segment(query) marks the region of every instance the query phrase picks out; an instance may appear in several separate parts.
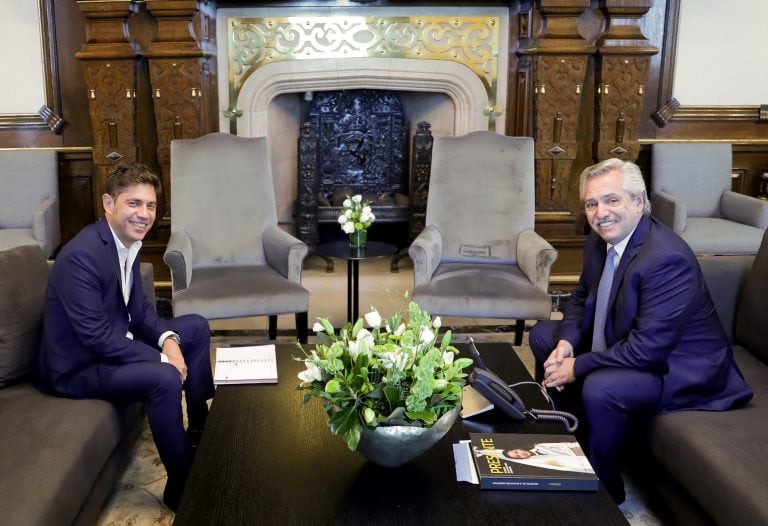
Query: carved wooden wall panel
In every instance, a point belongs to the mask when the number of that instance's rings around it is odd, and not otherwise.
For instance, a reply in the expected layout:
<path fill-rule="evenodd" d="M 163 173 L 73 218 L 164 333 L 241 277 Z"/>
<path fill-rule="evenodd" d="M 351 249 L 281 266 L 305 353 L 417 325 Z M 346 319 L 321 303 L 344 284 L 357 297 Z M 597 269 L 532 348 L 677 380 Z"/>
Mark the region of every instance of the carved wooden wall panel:
<path fill-rule="evenodd" d="M 584 138 L 577 136 L 585 92 L 584 88 L 589 58 L 595 50 L 578 30 L 578 19 L 590 5 L 589 0 L 536 0 L 522 2 L 519 27 L 521 44 L 518 53 L 516 117 L 516 134 L 533 136 L 535 140 L 536 218 L 537 230 L 546 236 L 573 236 L 576 219 L 570 204 L 573 166 Z"/>
<path fill-rule="evenodd" d="M 594 156 L 598 161 L 613 157 L 634 161 L 638 158 L 639 146 L 637 133 L 643 109 L 643 95 L 650 61 L 649 57 L 613 56 L 603 56 L 599 62 L 597 96 L 597 118 Z"/>
<path fill-rule="evenodd" d="M 86 41 L 75 57 L 82 61 L 87 92 L 93 144 L 94 169 L 96 181 L 93 187 L 94 209 L 99 216 L 103 214 L 101 199 L 105 186 L 106 176 L 116 163 L 127 160 L 136 160 L 137 152 L 136 121 L 136 107 L 138 50 L 130 40 L 128 20 L 138 7 L 132 2 L 106 1 L 102 2 L 80 2 L 78 6 L 86 18 Z"/>
<path fill-rule="evenodd" d="M 172 192 L 170 180 L 170 142 L 175 139 L 186 139 L 195 138 L 214 130 L 216 105 L 215 68 L 215 8 L 210 0 L 156 0 L 147 3 L 147 8 L 157 25 L 151 40 L 147 45 L 144 54 L 148 62 L 157 135 L 157 153 L 162 175 L 164 191 L 163 207 L 165 219 L 170 215 L 170 197 Z"/>
<path fill-rule="evenodd" d="M 164 209 L 167 214 L 170 209 L 171 186 L 170 181 L 170 142 L 175 139 L 184 139 L 195 138 L 204 134 L 202 118 L 203 113 L 204 87 L 208 85 L 205 80 L 207 68 L 205 59 L 151 59 L 149 68 L 152 87 L 153 103 L 158 141 L 157 148 L 158 160 L 161 166 L 164 191 Z"/>
<path fill-rule="evenodd" d="M 536 208 L 540 211 L 568 211 L 568 195 L 571 169 L 578 150 L 578 140 L 576 133 L 582 102 L 583 85 L 587 66 L 587 55 L 542 55 L 535 58 L 534 116 L 536 168 Z"/>

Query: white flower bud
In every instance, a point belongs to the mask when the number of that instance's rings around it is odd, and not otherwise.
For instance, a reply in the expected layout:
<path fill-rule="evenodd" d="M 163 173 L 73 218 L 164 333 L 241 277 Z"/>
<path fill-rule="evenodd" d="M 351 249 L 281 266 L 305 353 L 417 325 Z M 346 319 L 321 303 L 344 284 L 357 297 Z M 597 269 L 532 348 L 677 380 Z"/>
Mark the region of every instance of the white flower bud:
<path fill-rule="evenodd" d="M 325 331 L 323 325 L 319 322 L 315 322 L 312 328 L 313 332 L 317 333 Z"/>
<path fill-rule="evenodd" d="M 381 325 L 382 319 L 379 313 L 375 309 L 364 316 L 366 322 L 370 327 L 375 328 L 379 328 Z"/>
<path fill-rule="evenodd" d="M 348 219 L 345 214 L 341 214 L 338 218 L 338 223 L 342 224 L 342 225 L 346 223 L 348 220 Z"/>
<path fill-rule="evenodd" d="M 352 196 L 352 201 L 356 203 L 360 203 L 362 200 L 362 196 L 359 194 L 357 195 Z"/>
<path fill-rule="evenodd" d="M 348 198 L 344 200 L 342 205 L 343 205 L 344 208 L 348 208 L 352 206 L 352 201 Z"/>

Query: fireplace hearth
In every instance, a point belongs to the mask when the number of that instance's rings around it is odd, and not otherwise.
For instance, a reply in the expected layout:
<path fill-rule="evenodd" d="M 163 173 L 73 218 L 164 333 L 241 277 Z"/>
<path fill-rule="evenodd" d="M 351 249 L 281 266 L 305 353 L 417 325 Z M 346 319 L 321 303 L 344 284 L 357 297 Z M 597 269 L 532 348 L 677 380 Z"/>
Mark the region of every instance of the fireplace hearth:
<path fill-rule="evenodd" d="M 360 89 L 323 92 L 315 95 L 308 113 L 308 120 L 302 125 L 299 143 L 297 221 L 298 237 L 313 248 L 320 240 L 320 225 L 324 223 L 337 223 L 343 200 L 351 195 L 360 194 L 371 203 L 378 225 L 385 223 L 410 223 L 401 240 L 388 239 L 402 247 L 423 228 L 423 212 L 426 208 L 426 183 L 413 181 L 409 188 L 408 125 L 397 95 L 393 91 Z M 419 128 L 422 134 L 431 134 L 428 124 L 422 123 Z M 409 195 L 411 188 L 416 188 L 416 196 Z"/>

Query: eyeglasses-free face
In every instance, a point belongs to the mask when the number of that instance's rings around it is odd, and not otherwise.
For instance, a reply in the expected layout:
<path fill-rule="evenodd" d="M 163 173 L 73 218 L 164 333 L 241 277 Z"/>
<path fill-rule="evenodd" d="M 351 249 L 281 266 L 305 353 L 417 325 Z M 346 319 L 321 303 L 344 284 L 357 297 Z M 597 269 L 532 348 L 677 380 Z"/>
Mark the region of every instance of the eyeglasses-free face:
<path fill-rule="evenodd" d="M 624 176 L 618 169 L 605 174 L 588 179 L 585 185 L 585 206 L 586 216 L 591 228 L 605 241 L 611 244 L 615 244 L 623 240 L 632 232 L 639 222 L 643 214 L 643 198 L 639 196 L 632 197 L 623 187 Z"/>

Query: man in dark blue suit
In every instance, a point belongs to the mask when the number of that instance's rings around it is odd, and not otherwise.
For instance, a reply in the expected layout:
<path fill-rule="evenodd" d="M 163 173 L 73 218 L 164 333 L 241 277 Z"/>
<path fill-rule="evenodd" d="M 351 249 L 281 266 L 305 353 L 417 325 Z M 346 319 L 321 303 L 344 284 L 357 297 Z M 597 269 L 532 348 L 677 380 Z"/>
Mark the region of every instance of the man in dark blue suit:
<path fill-rule="evenodd" d="M 193 441 L 199 439 L 208 412 L 207 401 L 214 393 L 210 361 L 210 332 L 207 320 L 197 315 L 188 315 L 169 320 L 160 319 L 147 301 L 142 288 L 138 254 L 143 239 L 154 223 L 160 180 L 144 164 L 128 163 L 115 167 L 106 180 L 106 193 L 102 196 L 105 218 L 86 227 L 63 248 L 56 258 L 47 287 L 44 320 L 44 335 L 38 359 L 38 384 L 43 391 L 67 397 L 103 399 L 118 404 L 145 403 L 149 423 L 159 454 L 169 475 L 162 499 L 172 510 L 177 508 L 193 458 Z M 181 408 L 182 389 L 185 393 L 189 426 L 185 433 Z"/>
<path fill-rule="evenodd" d="M 567 403 L 576 403 L 583 411 L 588 429 L 589 457 L 598 475 L 617 502 L 624 502 L 624 489 L 621 474 L 625 444 L 631 432 L 644 430 L 654 415 L 681 410 L 727 410 L 745 404 L 753 395 L 734 362 L 729 344 L 693 252 L 679 236 L 651 217 L 643 177 L 637 166 L 614 158 L 585 169 L 580 178 L 580 194 L 592 232 L 585 243 L 582 274 L 562 321 L 542 321 L 532 328 L 529 341 L 537 363 L 537 372 L 544 386 L 557 390 L 556 397 Z M 605 298 L 601 317 L 598 296 Z M 607 260 L 614 262 L 609 270 Z"/>

